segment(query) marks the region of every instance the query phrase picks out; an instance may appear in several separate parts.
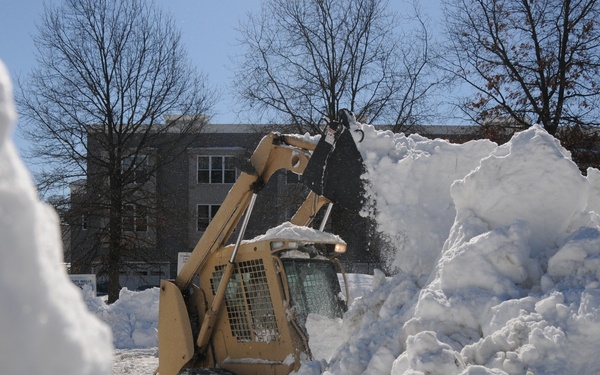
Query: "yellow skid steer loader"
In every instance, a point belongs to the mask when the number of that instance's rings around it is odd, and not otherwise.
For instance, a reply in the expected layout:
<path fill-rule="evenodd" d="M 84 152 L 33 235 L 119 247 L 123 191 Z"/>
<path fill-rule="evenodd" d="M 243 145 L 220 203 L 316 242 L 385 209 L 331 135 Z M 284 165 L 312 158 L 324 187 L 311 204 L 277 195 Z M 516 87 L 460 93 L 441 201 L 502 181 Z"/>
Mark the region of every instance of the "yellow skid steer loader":
<path fill-rule="evenodd" d="M 279 375 L 298 370 L 302 362 L 312 359 L 305 325 L 308 314 L 314 313 L 330 317 L 341 317 L 346 308 L 337 274 L 345 275 L 337 257 L 346 250 L 346 244 L 339 236 L 322 231 L 333 203 L 355 210 L 362 206 L 363 187 L 360 177 L 363 171 L 362 159 L 355 145 L 350 128 L 351 113 L 342 109 L 339 119 L 328 124 L 322 137 L 316 144 L 306 137 L 271 133 L 263 138 L 250 159 L 254 171 L 242 172 L 194 249 L 188 261 L 174 280 L 161 280 L 160 289 L 158 336 L 159 366 L 157 372 L 161 375 L 196 374 Z M 301 175 L 311 191 L 290 222 L 283 224 L 252 240 L 242 240 L 257 195 L 276 171 L 282 169 Z M 309 227 L 320 209 L 326 207 L 326 212 L 318 230 Z M 239 234 L 234 244 L 226 245 L 236 228 Z"/>

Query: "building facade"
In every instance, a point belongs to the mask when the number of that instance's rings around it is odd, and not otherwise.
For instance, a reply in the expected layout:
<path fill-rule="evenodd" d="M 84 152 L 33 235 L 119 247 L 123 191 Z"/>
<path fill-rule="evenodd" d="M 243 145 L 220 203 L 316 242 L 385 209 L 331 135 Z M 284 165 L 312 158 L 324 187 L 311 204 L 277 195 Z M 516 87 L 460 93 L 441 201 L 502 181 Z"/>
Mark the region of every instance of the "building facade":
<path fill-rule="evenodd" d="M 252 152 L 265 134 L 276 129 L 266 126 L 205 124 L 201 132 L 187 136 L 184 141 L 178 138 L 181 148 L 173 157 L 163 161 L 161 145 L 148 149 L 141 158 L 123 159 L 124 169 L 132 169 L 127 185 L 137 190 L 132 194 L 140 199 L 124 203 L 120 223 L 125 238 L 131 240 L 131 245 L 140 249 L 124 260 L 119 279 L 121 286 L 134 290 L 158 285 L 161 278 L 175 278 L 179 254 L 192 250 L 217 211 Z M 94 165 L 88 165 L 88 179 L 72 184 L 71 197 L 73 212 L 85 212 L 73 217 L 68 244 L 72 273 L 96 273 L 100 292 L 107 277 L 102 271 L 107 255 L 103 229 L 108 222 L 103 210 L 77 210 L 79 204 L 85 201 L 88 206 L 102 206 L 102 202 L 94 202 L 94 188 L 103 184 L 102 177 L 94 172 Z M 302 184 L 301 177 L 290 172 L 280 171 L 274 175 L 259 195 L 245 235 L 246 240 L 252 238 L 290 219 L 309 191 Z M 371 251 L 365 251 L 369 241 L 365 239 L 368 228 L 357 215 L 340 209 L 333 217 L 340 225 L 329 225 L 334 228 L 346 229 L 346 233 L 337 233 L 349 243 L 348 251 L 343 260 L 346 265 L 355 267 L 357 271 L 370 272 L 381 264 Z M 101 146 L 89 145 L 90 150 Z M 350 227 L 344 222 L 352 222 Z"/>

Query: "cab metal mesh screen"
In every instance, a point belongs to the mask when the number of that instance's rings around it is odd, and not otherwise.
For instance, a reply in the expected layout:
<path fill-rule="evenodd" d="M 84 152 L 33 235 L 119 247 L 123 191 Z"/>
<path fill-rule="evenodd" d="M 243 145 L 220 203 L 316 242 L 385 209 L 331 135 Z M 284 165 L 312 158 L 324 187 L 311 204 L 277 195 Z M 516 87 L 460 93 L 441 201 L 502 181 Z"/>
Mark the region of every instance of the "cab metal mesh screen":
<path fill-rule="evenodd" d="M 232 334 L 240 342 L 247 342 L 251 341 L 262 342 L 273 342 L 279 334 L 278 328 L 270 294 L 268 282 L 262 259 L 258 259 L 239 263 L 228 285 L 225 298 L 227 312 Z M 223 274 L 224 265 L 216 267 L 211 280 L 211 287 L 214 296 Z"/>

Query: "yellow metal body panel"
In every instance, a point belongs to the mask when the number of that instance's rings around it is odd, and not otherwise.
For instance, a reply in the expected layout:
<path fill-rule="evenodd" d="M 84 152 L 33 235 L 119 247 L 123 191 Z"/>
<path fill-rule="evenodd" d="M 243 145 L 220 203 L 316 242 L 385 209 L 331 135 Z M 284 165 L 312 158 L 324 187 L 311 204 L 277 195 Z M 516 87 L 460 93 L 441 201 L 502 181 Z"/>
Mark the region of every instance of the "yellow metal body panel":
<path fill-rule="evenodd" d="M 301 353 L 309 353 L 304 343 L 301 332 L 297 331 L 289 321 L 291 313 L 288 309 L 289 305 L 281 278 L 270 248 L 270 241 L 245 243 L 240 246 L 236 259 L 236 267 L 225 296 L 225 301 L 215 322 L 211 345 L 213 358 L 206 357 L 193 367 L 211 367 L 209 362 L 218 363 L 222 367 L 239 375 L 286 374 L 299 368 Z M 200 284 L 209 306 L 214 298 L 220 273 L 228 263 L 233 247 L 229 246 L 210 256 L 200 273 Z"/>
<path fill-rule="evenodd" d="M 177 375 L 182 367 L 191 360 L 194 354 L 194 347 L 193 336 L 188 311 L 180 289 L 173 282 L 166 280 L 161 280 L 160 289 L 159 312 L 159 324 L 160 328 L 158 333 L 159 351 L 159 373 L 162 375 Z"/>

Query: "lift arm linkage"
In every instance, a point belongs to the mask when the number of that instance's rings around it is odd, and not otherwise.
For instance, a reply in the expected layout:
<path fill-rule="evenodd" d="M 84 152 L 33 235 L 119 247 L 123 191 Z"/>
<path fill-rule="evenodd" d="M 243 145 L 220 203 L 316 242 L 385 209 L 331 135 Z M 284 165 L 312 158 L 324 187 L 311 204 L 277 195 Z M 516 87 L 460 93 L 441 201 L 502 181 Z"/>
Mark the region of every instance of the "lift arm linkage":
<path fill-rule="evenodd" d="M 311 156 L 310 152 L 316 148 L 315 144 L 301 137 L 293 135 L 281 135 L 277 133 L 270 133 L 261 140 L 250 160 L 255 173 L 242 172 L 229 192 L 219 209 L 195 247 L 190 257 L 176 278 L 175 283 L 181 291 L 189 288 L 194 278 L 212 253 L 226 244 L 242 217 L 250 202 L 252 194 L 260 190 L 277 170 L 286 169 L 298 174 L 302 174 Z M 312 204 L 312 209 L 306 208 L 304 214 L 310 216 L 310 212 L 321 207 L 328 200 L 324 198 L 318 199 L 312 194 L 312 200 L 317 199 L 318 207 Z M 293 221 L 301 222 L 300 226 L 310 219 L 297 214 Z"/>

